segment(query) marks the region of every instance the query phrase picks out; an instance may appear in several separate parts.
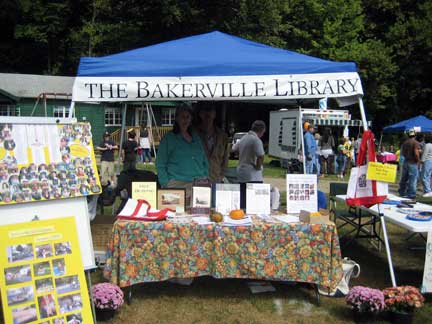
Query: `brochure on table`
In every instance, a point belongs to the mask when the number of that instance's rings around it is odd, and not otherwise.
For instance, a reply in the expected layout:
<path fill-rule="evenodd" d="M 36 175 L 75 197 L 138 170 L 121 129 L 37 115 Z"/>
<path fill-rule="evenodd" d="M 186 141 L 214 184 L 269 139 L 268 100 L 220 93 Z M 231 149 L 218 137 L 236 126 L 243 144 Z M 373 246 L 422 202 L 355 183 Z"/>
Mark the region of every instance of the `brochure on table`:
<path fill-rule="evenodd" d="M 268 215 L 271 213 L 270 202 L 270 184 L 254 183 L 246 183 L 246 214 Z"/>
<path fill-rule="evenodd" d="M 298 214 L 302 210 L 313 212 L 318 211 L 317 179 L 317 176 L 312 174 L 287 174 L 286 178 L 287 198 L 287 214 Z"/>
<path fill-rule="evenodd" d="M 421 292 L 424 293 L 431 293 L 432 291 L 432 232 L 428 232 L 428 234 L 426 248 L 425 262 L 424 269 L 423 280 L 421 288 Z"/>
<path fill-rule="evenodd" d="M 101 193 L 101 189 L 92 142 L 91 127 L 89 123 L 60 124 L 44 124 L 42 117 L 40 122 L 28 123 L 5 123 L 0 120 L 0 205 L 8 205 L 12 204 L 84 196 Z"/>
<path fill-rule="evenodd" d="M 0 226 L 0 255 L 0 285 L 5 323 L 27 323 L 32 322 L 67 323 L 75 319 L 83 323 L 93 323 L 91 308 L 85 275 L 80 252 L 74 217 L 67 217 Z"/>
<path fill-rule="evenodd" d="M 216 184 L 216 189 L 215 202 L 216 210 L 224 215 L 228 215 L 231 210 L 238 209 L 240 208 L 240 184 Z"/>

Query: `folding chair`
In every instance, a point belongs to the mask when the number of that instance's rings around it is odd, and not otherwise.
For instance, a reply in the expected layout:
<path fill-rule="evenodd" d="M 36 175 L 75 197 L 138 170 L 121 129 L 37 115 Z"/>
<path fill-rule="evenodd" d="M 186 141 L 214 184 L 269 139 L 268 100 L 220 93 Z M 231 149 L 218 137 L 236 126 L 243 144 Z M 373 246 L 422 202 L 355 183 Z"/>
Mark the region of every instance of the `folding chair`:
<path fill-rule="evenodd" d="M 347 245 L 354 241 L 355 239 L 366 238 L 373 240 L 377 240 L 382 243 L 383 243 L 377 230 L 377 226 L 379 226 L 379 218 L 372 214 L 365 213 L 362 209 L 352 206 L 347 209 L 345 208 L 337 208 L 336 203 L 336 195 L 346 194 L 348 185 L 347 183 L 335 182 L 330 184 L 329 205 L 330 213 L 334 215 L 334 221 L 338 230 L 348 225 L 352 227 L 348 232 L 338 238 L 341 240 L 353 233 L 356 234 L 343 244 Z M 339 226 L 337 222 L 339 219 Z"/>

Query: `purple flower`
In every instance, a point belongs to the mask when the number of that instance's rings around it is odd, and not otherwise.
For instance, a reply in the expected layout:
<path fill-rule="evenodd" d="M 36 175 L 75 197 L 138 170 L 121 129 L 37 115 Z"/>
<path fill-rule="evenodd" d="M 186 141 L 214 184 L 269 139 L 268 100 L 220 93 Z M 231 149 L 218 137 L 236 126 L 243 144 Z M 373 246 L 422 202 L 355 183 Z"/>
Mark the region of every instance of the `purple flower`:
<path fill-rule="evenodd" d="M 100 283 L 92 286 L 92 290 L 93 300 L 96 307 L 102 309 L 118 309 L 124 302 L 124 295 L 121 289 L 116 285 L 109 283 Z"/>
<path fill-rule="evenodd" d="M 361 286 L 356 286 L 351 289 L 346 297 L 346 303 L 351 306 L 355 310 L 361 312 L 370 312 L 377 313 L 383 310 L 385 306 L 384 298 L 384 294 L 380 290 Z"/>

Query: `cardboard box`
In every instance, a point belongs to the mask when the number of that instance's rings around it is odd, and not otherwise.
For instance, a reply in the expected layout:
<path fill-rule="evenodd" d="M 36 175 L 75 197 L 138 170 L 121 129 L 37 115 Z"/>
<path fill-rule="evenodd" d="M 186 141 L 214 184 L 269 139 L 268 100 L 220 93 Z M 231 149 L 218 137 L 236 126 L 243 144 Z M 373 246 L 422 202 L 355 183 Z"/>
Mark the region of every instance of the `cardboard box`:
<path fill-rule="evenodd" d="M 329 218 L 329 216 L 330 212 L 328 210 L 324 209 L 320 209 L 319 211 L 320 215 L 318 216 L 314 216 L 311 212 L 303 210 L 300 211 L 299 219 L 301 222 L 313 224 L 332 224 L 332 223 Z"/>

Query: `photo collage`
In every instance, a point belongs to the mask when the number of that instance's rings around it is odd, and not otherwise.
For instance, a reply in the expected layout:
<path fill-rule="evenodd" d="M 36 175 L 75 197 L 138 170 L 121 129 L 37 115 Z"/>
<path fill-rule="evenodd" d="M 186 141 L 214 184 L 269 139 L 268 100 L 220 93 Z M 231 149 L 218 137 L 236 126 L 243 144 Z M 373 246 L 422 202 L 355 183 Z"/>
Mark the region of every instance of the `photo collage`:
<path fill-rule="evenodd" d="M 101 193 L 101 188 L 97 172 L 91 137 L 90 123 L 78 123 L 63 125 L 28 125 L 0 124 L 0 204 L 9 204 L 84 196 Z"/>
<path fill-rule="evenodd" d="M 314 196 L 316 188 L 315 189 L 315 184 L 304 183 L 300 184 L 298 183 L 294 184 L 290 183 L 289 186 L 288 190 L 289 200 L 296 200 L 307 201 L 311 199 L 311 196 Z"/>
<path fill-rule="evenodd" d="M 81 286 L 78 274 L 68 272 L 68 263 L 73 252 L 72 242 L 65 241 L 56 243 L 44 243 L 38 244 L 34 243 L 20 244 L 7 246 L 7 264 L 4 269 L 4 279 L 7 304 L 14 324 L 22 324 L 31 322 L 52 324 L 83 323 L 83 318 L 82 314 L 83 304 L 81 296 Z"/>

